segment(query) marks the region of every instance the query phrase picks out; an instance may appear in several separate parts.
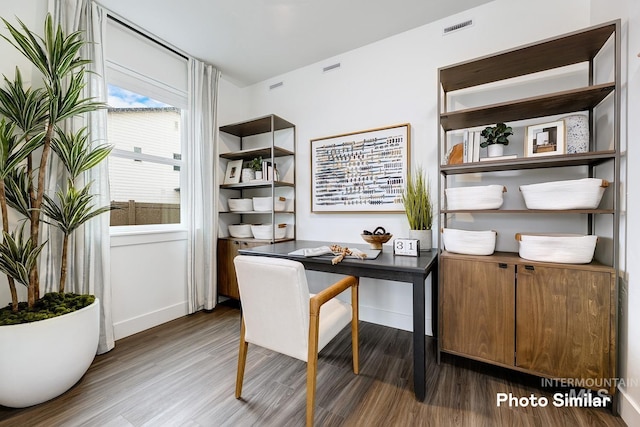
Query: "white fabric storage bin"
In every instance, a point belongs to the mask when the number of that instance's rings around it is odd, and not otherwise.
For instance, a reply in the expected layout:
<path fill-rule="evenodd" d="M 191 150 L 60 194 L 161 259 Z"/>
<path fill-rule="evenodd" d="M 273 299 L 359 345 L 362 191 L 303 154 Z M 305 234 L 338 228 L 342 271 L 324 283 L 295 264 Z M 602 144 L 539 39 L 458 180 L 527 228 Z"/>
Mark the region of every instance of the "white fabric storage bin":
<path fill-rule="evenodd" d="M 261 225 L 251 225 L 251 229 L 253 236 L 257 239 L 268 240 L 272 239 L 272 231 L 273 229 L 271 224 L 265 224 Z M 277 224 L 275 228 L 275 239 L 283 239 L 286 235 L 287 228 L 286 224 Z"/>
<path fill-rule="evenodd" d="M 537 233 L 517 233 L 516 238 L 519 242 L 519 256 L 524 259 L 536 261 L 559 263 L 583 264 L 592 262 L 597 240 L 597 235 L 563 234 L 559 234 L 551 233 L 547 234 Z"/>
<path fill-rule="evenodd" d="M 561 181 L 556 181 L 537 184 L 523 185 L 519 187 L 524 198 L 526 207 L 530 209 L 565 210 L 566 209 L 596 209 L 598 206 L 606 188 L 610 184 L 606 180 L 594 178 L 582 178 L 584 179 Z"/>
<path fill-rule="evenodd" d="M 271 211 L 272 207 L 272 197 L 253 197 L 253 206 L 255 211 Z M 284 211 L 286 203 L 286 197 L 276 197 L 274 208 L 275 211 Z"/>
<path fill-rule="evenodd" d="M 445 191 L 448 210 L 470 210 L 497 209 L 501 207 L 503 203 L 503 194 L 507 189 L 501 185 L 490 185 L 486 186 L 459 187 L 447 188 Z"/>
<path fill-rule="evenodd" d="M 480 231 L 472 231 L 448 228 L 442 229 L 445 250 L 455 253 L 473 255 L 492 255 L 495 249 L 496 239 L 497 232 L 492 230 Z"/>
<path fill-rule="evenodd" d="M 234 224 L 228 226 L 229 236 L 237 238 L 249 238 L 253 237 L 250 224 Z"/>
<path fill-rule="evenodd" d="M 228 199 L 229 210 L 233 212 L 245 212 L 253 210 L 253 203 L 252 199 Z"/>

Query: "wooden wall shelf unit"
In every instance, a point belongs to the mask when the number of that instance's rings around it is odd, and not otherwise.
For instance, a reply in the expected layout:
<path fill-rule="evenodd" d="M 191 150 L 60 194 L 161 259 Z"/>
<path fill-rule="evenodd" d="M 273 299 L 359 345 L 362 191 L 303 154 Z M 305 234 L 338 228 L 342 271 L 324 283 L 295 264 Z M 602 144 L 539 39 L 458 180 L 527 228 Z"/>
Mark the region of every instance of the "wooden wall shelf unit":
<path fill-rule="evenodd" d="M 233 261 L 239 250 L 273 243 L 295 239 L 296 214 L 295 187 L 295 162 L 296 132 L 295 125 L 274 114 L 242 122 L 219 127 L 220 137 L 227 151 L 219 154 L 219 165 L 223 172 L 227 162 L 237 160 L 247 161 L 259 157 L 273 165 L 277 165 L 280 172 L 279 179 L 224 184 L 219 185 L 221 200 L 233 198 L 272 197 L 273 202 L 270 211 L 230 211 L 227 206 L 221 206 L 219 212 L 220 232 L 217 243 L 218 281 L 218 294 L 224 296 L 239 300 L 239 294 Z M 272 225 L 271 239 L 240 238 L 232 237 L 226 232 L 229 224 L 246 224 L 267 223 Z M 278 223 L 287 223 L 287 237 L 280 239 L 275 237 L 275 231 Z M 280 195 L 288 199 L 284 210 L 275 210 L 275 201 Z"/>
<path fill-rule="evenodd" d="M 525 229 L 530 215 L 541 215 L 552 220 L 575 214 L 585 225 L 585 234 L 599 234 L 600 227 L 607 227 L 604 259 L 585 264 L 542 263 L 521 259 L 517 253 L 497 252 L 487 257 L 447 253 L 440 238 L 439 313 L 438 351 L 465 357 L 544 377 L 557 378 L 594 379 L 596 385 L 616 377 L 616 336 L 617 326 L 620 166 L 620 21 L 617 20 L 532 44 L 439 69 L 439 159 L 443 158 L 451 139 L 452 132 L 503 122 L 520 121 L 528 125 L 530 120 L 564 114 L 588 112 L 591 133 L 588 151 L 583 153 L 452 164 L 441 164 L 439 168 L 440 225 L 446 227 L 456 214 L 478 215 L 491 222 L 500 234 L 502 215 L 511 215 L 510 221 L 522 221 Z M 548 170 L 565 173 L 571 167 L 571 174 L 606 178 L 610 183 L 607 205 L 596 209 L 550 210 L 532 210 L 517 208 L 481 210 L 447 210 L 445 198 L 447 186 L 504 176 L 505 170 L 525 181 L 531 176 L 518 171 Z M 558 68 L 581 63 L 575 69 L 585 70 L 586 86 L 470 108 L 448 109 L 460 90 L 482 86 L 481 91 L 502 90 L 515 82 L 507 80 L 518 76 L 517 82 L 542 80 L 563 73 Z M 613 76 L 613 81 L 596 82 L 596 72 L 602 61 Z M 476 174 L 472 180 L 453 180 L 456 175 Z M 614 380 L 611 387 L 593 387 L 615 394 Z M 605 112 L 607 119 L 602 127 L 597 119 Z"/>

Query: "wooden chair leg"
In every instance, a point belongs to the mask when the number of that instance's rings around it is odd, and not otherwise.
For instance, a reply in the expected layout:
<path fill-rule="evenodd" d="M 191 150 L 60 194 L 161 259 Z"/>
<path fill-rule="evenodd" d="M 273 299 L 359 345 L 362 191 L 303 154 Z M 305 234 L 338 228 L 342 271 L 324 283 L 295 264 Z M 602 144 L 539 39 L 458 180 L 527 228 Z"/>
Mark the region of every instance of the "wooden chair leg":
<path fill-rule="evenodd" d="M 316 382 L 318 358 L 318 345 L 319 319 L 318 315 L 310 314 L 309 331 L 309 339 L 307 365 L 307 399 L 306 422 L 307 427 L 312 427 L 314 420 L 314 408 L 315 402 Z"/>
<path fill-rule="evenodd" d="M 241 397 L 244 373 L 246 362 L 247 353 L 248 345 L 245 340 L 245 324 L 243 319 L 241 325 L 240 339 L 238 361 L 237 374 L 236 383 L 235 398 L 238 399 Z"/>
<path fill-rule="evenodd" d="M 359 278 L 356 278 L 357 282 L 351 288 L 352 321 L 351 330 L 352 334 L 352 338 L 353 370 L 356 375 L 359 374 L 359 301 L 358 294 L 359 282 Z"/>

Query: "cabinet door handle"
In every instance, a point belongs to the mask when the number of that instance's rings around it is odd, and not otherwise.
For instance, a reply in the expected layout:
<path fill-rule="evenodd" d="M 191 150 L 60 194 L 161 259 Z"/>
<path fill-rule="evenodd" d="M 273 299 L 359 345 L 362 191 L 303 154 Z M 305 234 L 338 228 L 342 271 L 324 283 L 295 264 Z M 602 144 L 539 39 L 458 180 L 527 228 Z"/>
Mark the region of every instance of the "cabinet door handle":
<path fill-rule="evenodd" d="M 500 263 L 498 264 L 499 268 L 504 269 L 505 269 L 509 266 L 505 263 Z"/>
<path fill-rule="evenodd" d="M 525 269 L 528 270 L 533 271 L 535 270 L 534 266 L 530 265 L 525 265 Z"/>

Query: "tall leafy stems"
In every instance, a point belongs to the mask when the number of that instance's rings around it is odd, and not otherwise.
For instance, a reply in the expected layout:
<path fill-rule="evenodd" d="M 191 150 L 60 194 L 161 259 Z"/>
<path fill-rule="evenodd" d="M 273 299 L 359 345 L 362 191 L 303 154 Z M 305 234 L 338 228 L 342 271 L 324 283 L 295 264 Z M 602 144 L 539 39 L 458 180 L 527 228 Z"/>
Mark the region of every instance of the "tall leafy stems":
<path fill-rule="evenodd" d="M 41 242 L 40 229 L 42 221 L 51 224 L 62 230 L 63 238 L 59 291 L 64 292 L 67 273 L 68 246 L 70 234 L 88 220 L 109 210 L 109 206 L 95 208 L 92 203 L 95 196 L 90 193 L 91 182 L 78 189 L 77 182 L 83 173 L 95 166 L 108 156 L 112 147 L 104 145 L 93 146 L 84 127 L 76 132 L 65 132 L 63 124 L 65 120 L 103 108 L 104 104 L 83 97 L 86 73 L 85 66 L 91 62 L 80 57 L 80 50 L 85 44 L 81 32 L 64 33 L 60 25 L 55 26 L 50 13 L 46 18 L 42 37 L 33 32 L 19 19 L 17 27 L 2 19 L 10 35 L 2 37 L 24 55 L 42 75 L 43 87 L 35 89 L 25 88 L 20 70 L 16 68 L 13 81 L 4 76 L 4 88 L 0 88 L 0 195 L 3 237 L 0 246 L 0 270 L 7 275 L 12 299 L 11 305 L 13 312 L 19 309 L 16 282 L 27 286 L 27 307 L 32 308 L 40 295 L 38 258 L 47 241 Z M 48 165 L 54 154 L 66 168 L 67 180 L 50 196 L 46 187 Z M 14 231 L 9 230 L 9 208 L 21 216 L 20 223 Z M 24 231 L 29 222 L 28 232 Z"/>
<path fill-rule="evenodd" d="M 426 178 L 422 168 L 417 168 L 413 175 L 409 175 L 407 179 L 407 183 L 404 191 L 402 195 L 402 199 L 409 224 L 411 230 L 429 230 L 432 228 L 433 216 L 433 208 L 432 199 L 430 193 L 430 181 Z"/>

